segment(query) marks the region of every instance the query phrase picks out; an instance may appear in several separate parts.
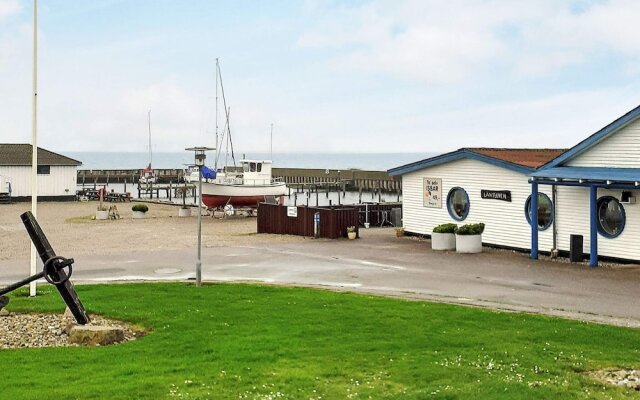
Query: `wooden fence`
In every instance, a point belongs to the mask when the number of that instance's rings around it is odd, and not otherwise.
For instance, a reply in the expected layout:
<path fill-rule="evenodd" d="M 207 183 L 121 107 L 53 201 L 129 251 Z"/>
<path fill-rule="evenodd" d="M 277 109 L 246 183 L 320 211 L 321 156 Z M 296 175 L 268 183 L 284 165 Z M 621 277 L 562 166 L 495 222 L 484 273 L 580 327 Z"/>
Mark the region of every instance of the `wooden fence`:
<path fill-rule="evenodd" d="M 303 206 L 291 207 L 264 203 L 260 203 L 258 208 L 257 229 L 258 233 L 265 233 L 284 234 L 304 236 L 314 236 L 314 217 L 317 212 L 320 218 L 319 229 L 319 237 L 332 239 L 344 237 L 347 237 L 347 227 L 351 226 L 355 226 L 357 237 L 359 237 L 359 213 L 357 208 L 353 207 L 329 208 L 331 207 L 307 207 Z"/>

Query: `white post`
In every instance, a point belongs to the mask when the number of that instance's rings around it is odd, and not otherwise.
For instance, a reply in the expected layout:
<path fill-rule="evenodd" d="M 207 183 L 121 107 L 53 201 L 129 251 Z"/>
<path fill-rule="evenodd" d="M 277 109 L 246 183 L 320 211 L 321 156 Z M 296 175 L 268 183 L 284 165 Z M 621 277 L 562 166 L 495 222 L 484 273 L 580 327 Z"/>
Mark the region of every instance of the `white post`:
<path fill-rule="evenodd" d="M 32 117 L 32 175 L 31 184 L 32 214 L 37 219 L 37 197 L 38 193 L 37 180 L 37 165 L 38 160 L 37 151 L 37 0 L 34 0 L 33 21 L 34 24 L 33 29 L 33 90 Z M 37 256 L 35 246 L 32 241 L 30 255 L 30 275 L 36 275 L 36 258 Z M 29 292 L 32 297 L 36 295 L 36 282 L 34 281 L 29 284 Z"/>

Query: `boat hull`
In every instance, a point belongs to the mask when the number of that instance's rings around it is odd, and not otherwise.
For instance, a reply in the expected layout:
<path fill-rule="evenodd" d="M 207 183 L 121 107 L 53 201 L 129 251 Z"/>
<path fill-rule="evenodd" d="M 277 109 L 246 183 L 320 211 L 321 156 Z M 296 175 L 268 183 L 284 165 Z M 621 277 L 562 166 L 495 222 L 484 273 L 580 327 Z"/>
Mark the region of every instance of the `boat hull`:
<path fill-rule="evenodd" d="M 235 207 L 256 207 L 261 202 L 265 201 L 267 197 L 276 197 L 286 194 L 286 185 L 283 183 L 268 185 L 235 185 L 203 182 L 202 195 L 202 202 L 209 208 L 216 208 L 223 207 L 229 204 Z"/>

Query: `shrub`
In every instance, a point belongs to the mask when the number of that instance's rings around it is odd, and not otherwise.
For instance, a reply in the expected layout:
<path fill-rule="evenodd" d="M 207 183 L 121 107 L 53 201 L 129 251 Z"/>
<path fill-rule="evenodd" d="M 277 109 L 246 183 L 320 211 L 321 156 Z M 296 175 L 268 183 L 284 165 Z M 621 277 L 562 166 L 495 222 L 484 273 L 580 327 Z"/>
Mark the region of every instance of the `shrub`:
<path fill-rule="evenodd" d="M 479 235 L 483 233 L 485 225 L 484 223 L 477 223 L 475 224 L 469 224 L 463 225 L 458 228 L 457 229 L 456 234 L 461 235 Z"/>
<path fill-rule="evenodd" d="M 132 207 L 132 211 L 137 211 L 145 213 L 149 210 L 148 206 L 145 204 L 137 204 L 133 206 Z"/>
<path fill-rule="evenodd" d="M 349 226 L 348 228 L 347 226 L 347 231 L 348 233 L 355 232 L 356 232 L 356 227 L 354 226 Z"/>
<path fill-rule="evenodd" d="M 445 223 L 447 224 L 442 224 L 437 226 L 433 228 L 433 233 L 456 233 L 456 232 L 458 228 L 456 224 L 452 223 Z"/>

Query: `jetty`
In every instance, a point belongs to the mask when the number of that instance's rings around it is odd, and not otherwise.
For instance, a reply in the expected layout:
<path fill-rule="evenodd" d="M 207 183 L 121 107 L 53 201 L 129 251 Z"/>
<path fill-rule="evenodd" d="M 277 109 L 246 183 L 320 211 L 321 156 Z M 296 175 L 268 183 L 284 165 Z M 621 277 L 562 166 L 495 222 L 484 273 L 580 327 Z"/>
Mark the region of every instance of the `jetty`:
<path fill-rule="evenodd" d="M 355 169 L 319 169 L 297 168 L 273 168 L 273 177 L 281 179 L 288 187 L 307 189 L 311 187 L 334 191 L 362 191 L 369 192 L 402 193 L 402 181 L 396 177 L 392 177 L 385 171 L 371 171 Z M 87 186 L 112 183 L 127 184 L 139 184 L 141 169 L 95 170 L 81 170 L 77 172 L 77 186 Z M 158 184 L 166 184 L 173 185 L 184 182 L 185 171 L 181 169 L 154 169 L 158 179 L 158 183 L 154 185 L 154 190 L 166 191 L 167 190 Z"/>

